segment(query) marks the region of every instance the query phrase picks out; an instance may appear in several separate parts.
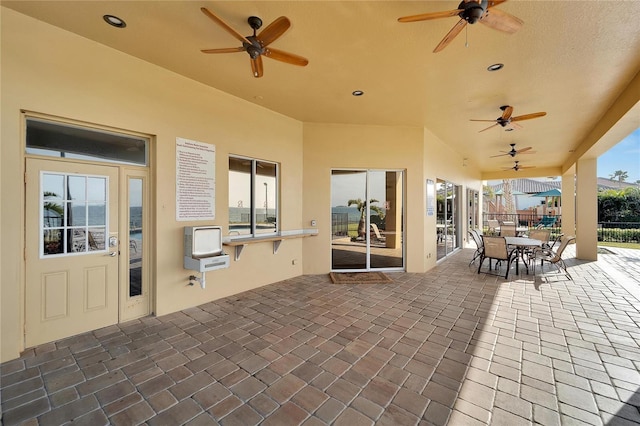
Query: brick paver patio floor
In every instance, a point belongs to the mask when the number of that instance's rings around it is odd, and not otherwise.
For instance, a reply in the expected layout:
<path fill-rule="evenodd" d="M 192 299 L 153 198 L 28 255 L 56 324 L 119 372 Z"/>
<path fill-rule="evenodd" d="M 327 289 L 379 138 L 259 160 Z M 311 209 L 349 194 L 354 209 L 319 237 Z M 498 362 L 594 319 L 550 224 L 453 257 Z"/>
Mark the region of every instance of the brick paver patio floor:
<path fill-rule="evenodd" d="M 4 424 L 56 425 L 70 422 L 89 425 L 209 425 L 371 425 L 440 425 L 599 424 L 622 425 L 640 423 L 640 312 L 640 251 L 613 249 L 596 262 L 568 261 L 573 281 L 556 276 L 552 268 L 544 269 L 548 278 L 510 275 L 510 279 L 480 273 L 467 265 L 474 250 L 463 249 L 425 274 L 391 273 L 392 284 L 333 285 L 327 275 L 302 276 L 166 316 L 144 318 L 29 349 L 21 358 L 1 365 L 2 412 Z M 564 257 L 574 257 L 570 247 Z"/>

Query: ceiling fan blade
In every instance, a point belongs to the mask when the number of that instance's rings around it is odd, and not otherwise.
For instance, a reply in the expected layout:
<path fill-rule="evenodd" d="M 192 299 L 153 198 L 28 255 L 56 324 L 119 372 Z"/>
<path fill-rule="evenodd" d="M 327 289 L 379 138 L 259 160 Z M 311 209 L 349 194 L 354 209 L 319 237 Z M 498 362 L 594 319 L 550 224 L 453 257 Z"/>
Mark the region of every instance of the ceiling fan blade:
<path fill-rule="evenodd" d="M 506 106 L 501 117 L 501 119 L 506 121 L 510 119 L 513 111 L 513 107 L 511 106 Z"/>
<path fill-rule="evenodd" d="M 478 21 L 494 29 L 510 34 L 517 32 L 523 25 L 524 21 L 516 17 L 498 9 L 488 9 Z"/>
<path fill-rule="evenodd" d="M 228 24 L 219 17 L 204 7 L 201 7 L 201 11 L 212 20 L 222 27 L 224 29 L 234 37 L 240 41 L 244 43 L 251 44 L 251 42 L 239 33 Z"/>
<path fill-rule="evenodd" d="M 455 16 L 464 11 L 463 9 L 459 9 L 455 10 L 445 11 L 439 12 L 427 13 L 409 16 L 398 18 L 398 21 L 403 23 L 430 20 Z"/>
<path fill-rule="evenodd" d="M 498 125 L 498 123 L 496 123 L 484 129 L 479 131 L 479 132 L 483 132 L 492 128 Z"/>
<path fill-rule="evenodd" d="M 206 53 L 232 53 L 245 51 L 243 47 L 238 47 L 236 48 L 229 48 L 209 49 L 205 49 L 201 50 L 201 52 Z"/>
<path fill-rule="evenodd" d="M 488 4 L 487 8 L 491 8 L 503 3 L 507 1 L 508 0 L 491 0 L 493 1 L 489 1 Z"/>
<path fill-rule="evenodd" d="M 481 122 L 496 122 L 496 120 L 492 120 L 478 119 L 470 119 L 470 121 Z"/>
<path fill-rule="evenodd" d="M 532 147 L 527 147 L 517 150 L 516 151 L 517 154 L 526 153 L 524 152 L 528 151 L 532 149 Z"/>
<path fill-rule="evenodd" d="M 305 58 L 294 54 L 271 48 L 269 48 L 264 51 L 263 55 L 272 59 L 291 64 L 301 66 L 306 66 L 309 61 Z"/>
<path fill-rule="evenodd" d="M 462 30 L 467 25 L 467 21 L 461 18 L 449 32 L 436 47 L 432 53 L 436 53 L 444 49 Z"/>
<path fill-rule="evenodd" d="M 252 71 L 255 78 L 259 78 L 263 76 L 263 63 L 260 55 L 258 57 L 254 59 L 250 59 Z"/>
<path fill-rule="evenodd" d="M 494 158 L 497 157 L 511 155 L 508 152 L 506 153 L 500 154 L 492 156 L 490 156 L 490 158 Z"/>
<path fill-rule="evenodd" d="M 546 115 L 546 112 L 539 112 L 535 113 L 527 114 L 510 118 L 512 122 L 517 121 L 521 121 L 541 117 Z"/>
<path fill-rule="evenodd" d="M 257 38 L 261 41 L 263 47 L 266 47 L 280 37 L 291 25 L 291 24 L 288 18 L 282 15 L 270 24 L 259 34 Z"/>

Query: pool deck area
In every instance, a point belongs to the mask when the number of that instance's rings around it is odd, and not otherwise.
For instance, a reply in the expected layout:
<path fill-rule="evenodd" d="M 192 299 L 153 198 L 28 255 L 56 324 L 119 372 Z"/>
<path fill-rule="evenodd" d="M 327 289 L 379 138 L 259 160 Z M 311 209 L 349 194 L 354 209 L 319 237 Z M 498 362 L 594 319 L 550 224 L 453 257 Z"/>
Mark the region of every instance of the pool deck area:
<path fill-rule="evenodd" d="M 29 349 L 18 358 L 0 366 L 3 425 L 59 425 L 67 423 L 93 425 L 328 425 L 571 425 L 640 425 L 640 250 L 609 248 L 594 262 L 576 260 L 572 245 L 563 255 L 574 280 L 556 274 L 554 267 L 545 267 L 543 276 L 509 274 L 509 279 L 477 272 L 477 265 L 468 266 L 474 249 L 461 249 L 425 273 L 388 273 L 393 283 L 344 285 L 332 284 L 328 275 L 300 276 L 168 315 L 134 320 Z"/>

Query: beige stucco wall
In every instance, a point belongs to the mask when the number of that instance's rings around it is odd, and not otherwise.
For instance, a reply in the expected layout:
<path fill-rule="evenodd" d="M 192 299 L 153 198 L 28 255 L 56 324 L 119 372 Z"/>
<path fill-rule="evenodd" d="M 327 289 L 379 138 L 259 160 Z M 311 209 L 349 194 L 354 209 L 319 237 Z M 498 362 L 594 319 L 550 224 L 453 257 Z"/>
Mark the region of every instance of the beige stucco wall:
<path fill-rule="evenodd" d="M 406 213 L 408 218 L 423 218 L 422 209 L 424 196 L 422 192 L 422 128 L 417 128 L 304 123 L 304 199 L 303 217 L 306 222 L 316 218 L 319 236 L 304 240 L 304 274 L 328 273 L 331 267 L 331 212 L 330 207 L 331 169 L 349 168 L 376 169 L 406 169 Z M 423 243 L 421 238 L 406 238 L 407 270 L 415 272 L 424 270 L 420 261 L 423 251 Z M 407 225 L 407 233 L 411 235 L 422 235 L 424 231 L 423 221 L 410 219 Z"/>
<path fill-rule="evenodd" d="M 154 218 L 153 243 L 154 313 L 161 315 L 302 274 L 324 274 L 330 271 L 330 177 L 332 168 L 406 169 L 406 263 L 408 272 L 422 272 L 436 265 L 436 243 L 435 217 L 425 215 L 425 179 L 442 178 L 463 186 L 462 214 L 466 215 L 466 187 L 481 191 L 480 174 L 471 164 L 464 168 L 462 158 L 434 135 L 422 128 L 301 123 L 124 54 L 2 7 L 1 20 L 1 148 L 0 273 L 0 361 L 16 358 L 23 347 L 24 301 L 24 199 L 22 178 L 25 164 L 21 109 L 149 135 L 153 141 Z M 216 220 L 211 223 L 226 227 L 228 216 L 228 154 L 235 154 L 275 161 L 281 165 L 280 210 L 281 230 L 309 229 L 311 219 L 317 220 L 318 237 L 285 240 L 274 256 L 272 243 L 253 244 L 245 248 L 239 261 L 231 261 L 230 269 L 207 272 L 207 289 L 187 286 L 187 277 L 192 273 L 182 268 L 183 226 L 209 224 L 201 222 L 176 222 L 175 217 L 175 137 L 186 138 L 216 145 Z M 461 234 L 466 238 L 466 225 Z"/>
<path fill-rule="evenodd" d="M 301 260 L 302 239 L 284 240 L 276 256 L 270 243 L 254 244 L 244 249 L 240 262 L 231 261 L 230 269 L 207 272 L 207 288 L 187 287 L 189 272 L 183 269 L 183 226 L 203 224 L 228 224 L 228 195 L 227 160 L 230 153 L 276 161 L 281 164 L 281 230 L 301 229 L 302 167 L 302 123 L 272 112 L 106 47 L 3 8 L 2 13 L 2 157 L 1 287 L 2 293 L 1 322 L 2 360 L 16 357 L 22 345 L 22 318 L 24 275 L 23 251 L 24 205 L 22 177 L 24 172 L 23 137 L 21 130 L 21 110 L 33 111 L 152 135 L 155 142 L 156 195 L 154 209 L 156 214 L 154 254 L 156 258 L 156 314 L 164 314 L 301 274 L 302 261 L 293 266 L 292 259 Z M 176 222 L 175 217 L 175 137 L 182 137 L 216 145 L 216 219 L 212 222 Z"/>
<path fill-rule="evenodd" d="M 463 158 L 430 132 L 424 128 L 304 123 L 304 196 L 303 221 L 307 224 L 313 219 L 317 220 L 319 236 L 304 240 L 304 274 L 327 273 L 331 266 L 331 217 L 330 206 L 331 170 L 343 168 L 384 169 L 401 169 L 406 171 L 406 266 L 408 272 L 423 272 L 436 265 L 436 216 L 426 216 L 426 179 L 442 178 L 462 186 L 461 210 L 463 227 L 462 235 L 466 240 L 466 188 L 481 190 L 479 172 L 471 165 L 463 166 Z"/>

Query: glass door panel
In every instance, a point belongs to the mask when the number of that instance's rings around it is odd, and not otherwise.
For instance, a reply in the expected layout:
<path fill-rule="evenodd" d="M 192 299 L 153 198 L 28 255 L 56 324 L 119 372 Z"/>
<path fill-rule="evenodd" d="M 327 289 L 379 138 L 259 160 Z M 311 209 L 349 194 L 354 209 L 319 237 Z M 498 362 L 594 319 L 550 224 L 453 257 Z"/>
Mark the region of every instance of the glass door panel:
<path fill-rule="evenodd" d="M 458 204 L 460 199 L 460 186 L 454 184 L 437 178 L 436 186 L 437 200 L 437 215 L 436 219 L 437 243 L 437 260 L 443 258 L 457 249 L 460 245 L 460 232 L 461 226 L 459 208 Z"/>
<path fill-rule="evenodd" d="M 138 178 L 129 178 L 129 239 L 128 243 L 129 247 L 129 297 L 133 297 L 142 295 L 142 253 L 144 229 L 143 228 L 143 210 L 142 202 L 143 180 Z"/>
<path fill-rule="evenodd" d="M 122 234 L 127 236 L 127 240 L 123 239 L 121 249 L 122 254 L 126 256 L 128 267 L 122 271 L 121 281 L 122 285 L 120 293 L 120 322 L 149 315 L 151 307 L 151 276 L 149 261 L 152 234 L 150 233 L 149 218 L 150 211 L 148 207 L 149 197 L 149 181 L 147 171 L 128 169 L 123 174 L 126 184 L 126 194 L 123 198 L 123 204 L 122 217 L 128 219 L 123 224 Z"/>
<path fill-rule="evenodd" d="M 369 190 L 371 205 L 369 210 L 370 216 L 370 269 L 403 268 L 403 173 L 399 171 L 369 171 Z"/>
<path fill-rule="evenodd" d="M 447 254 L 451 253 L 454 249 L 458 247 L 456 227 L 458 219 L 458 212 L 456 208 L 457 202 L 457 187 L 453 184 L 447 181 L 446 186 L 446 250 Z"/>
<path fill-rule="evenodd" d="M 363 211 L 366 198 L 366 171 L 339 171 L 333 170 L 332 175 L 331 213 L 332 217 L 332 269 L 355 270 L 367 269 L 367 245 L 368 237 L 366 212 Z"/>
<path fill-rule="evenodd" d="M 469 189 L 467 197 L 468 209 L 468 230 L 480 228 L 479 219 L 479 193 L 475 190 Z"/>
<path fill-rule="evenodd" d="M 436 179 L 436 192 L 437 206 L 436 221 L 437 243 L 437 258 L 438 260 L 446 256 L 446 243 L 447 235 L 446 222 L 447 218 L 446 189 L 446 182 L 440 179 Z"/>

